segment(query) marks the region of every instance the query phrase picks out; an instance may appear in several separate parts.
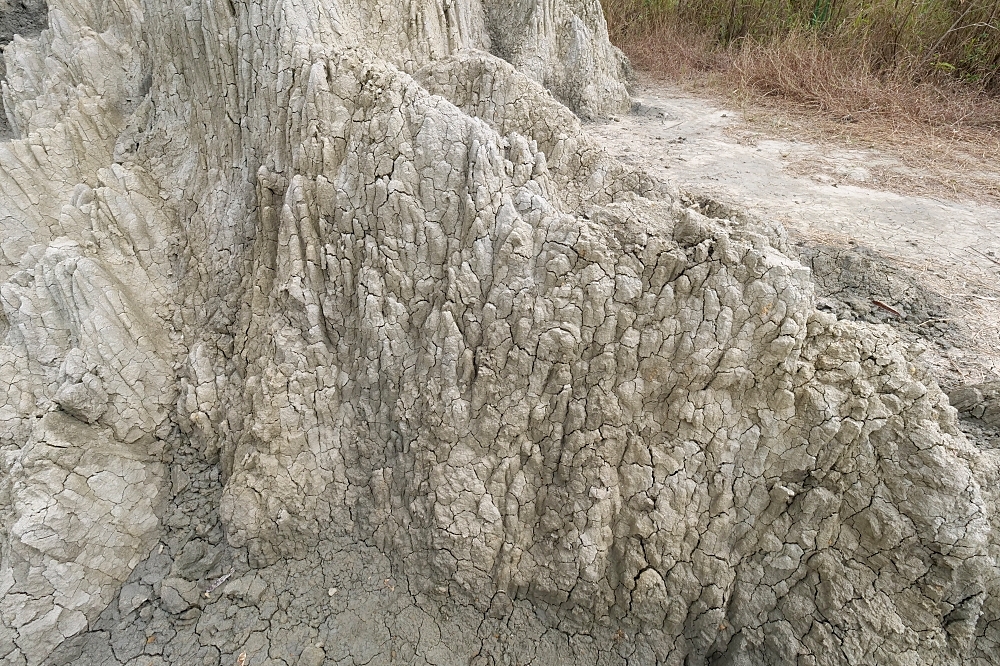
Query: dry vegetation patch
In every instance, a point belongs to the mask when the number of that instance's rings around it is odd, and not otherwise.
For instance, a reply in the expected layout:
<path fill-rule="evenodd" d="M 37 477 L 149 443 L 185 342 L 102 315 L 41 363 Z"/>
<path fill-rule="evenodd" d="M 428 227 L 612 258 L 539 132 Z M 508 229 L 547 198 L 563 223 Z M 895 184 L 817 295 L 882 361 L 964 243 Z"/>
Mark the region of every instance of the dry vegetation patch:
<path fill-rule="evenodd" d="M 775 3 L 770 0 L 604 0 L 613 40 L 623 49 L 640 72 L 715 96 L 723 96 L 743 110 L 749 125 L 741 130 L 749 142 L 760 136 L 800 137 L 873 152 L 870 185 L 921 195 L 1000 201 L 1000 79 L 1000 4 L 990 0 L 889 0 L 862 3 L 851 0 L 812 0 Z M 822 171 L 822 164 L 791 165 L 806 174 Z"/>

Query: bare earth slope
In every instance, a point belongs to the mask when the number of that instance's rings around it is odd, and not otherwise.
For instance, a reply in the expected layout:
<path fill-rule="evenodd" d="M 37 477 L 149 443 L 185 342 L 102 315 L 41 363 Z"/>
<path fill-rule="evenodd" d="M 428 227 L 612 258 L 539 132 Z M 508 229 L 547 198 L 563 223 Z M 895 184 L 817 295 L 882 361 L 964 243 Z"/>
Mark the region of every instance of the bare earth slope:
<path fill-rule="evenodd" d="M 7 47 L 3 99 L 15 136 L 0 145 L 0 658 L 10 664 L 657 664 L 988 664 L 1000 639 L 996 525 L 997 452 L 968 438 L 909 332 L 856 320 L 859 306 L 833 290 L 841 257 L 830 252 L 801 263 L 783 228 L 689 196 L 607 152 L 577 118 L 627 113 L 626 62 L 610 44 L 597 0 L 272 0 L 263 3 L 54 0 L 47 31 Z M 992 392 L 966 393 L 972 413 Z"/>
<path fill-rule="evenodd" d="M 692 201 L 714 201 L 726 208 L 780 222 L 787 230 L 798 255 L 812 268 L 821 294 L 841 303 L 825 303 L 843 316 L 885 322 L 923 339 L 929 349 L 922 360 L 931 364 L 939 381 L 945 386 L 1000 380 L 1000 210 L 996 206 L 957 199 L 927 198 L 878 186 L 873 172 L 906 172 L 907 167 L 890 157 L 868 149 L 849 150 L 798 138 L 764 135 L 741 122 L 741 113 L 690 95 L 671 86 L 646 80 L 635 92 L 634 112 L 587 127 L 617 159 L 638 165 L 691 193 Z M 877 299 L 901 313 L 903 319 L 871 303 Z M 992 177 L 1000 183 L 1000 169 Z"/>

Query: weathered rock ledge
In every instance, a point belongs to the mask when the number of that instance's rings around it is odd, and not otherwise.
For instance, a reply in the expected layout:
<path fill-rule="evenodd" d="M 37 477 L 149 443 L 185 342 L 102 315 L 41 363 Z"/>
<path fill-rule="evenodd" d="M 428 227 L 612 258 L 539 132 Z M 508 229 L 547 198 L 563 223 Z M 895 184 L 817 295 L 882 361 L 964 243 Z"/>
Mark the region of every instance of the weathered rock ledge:
<path fill-rule="evenodd" d="M 781 229 L 738 216 L 707 217 L 642 172 L 611 159 L 588 138 L 579 118 L 627 111 L 626 62 L 610 44 L 598 0 L 270 0 L 264 3 L 55 0 L 42 34 L 7 46 L 3 99 L 14 137 L 0 146 L 0 655 L 8 664 L 598 664 L 992 664 L 998 642 L 997 451 L 976 448 L 956 428 L 956 412 L 908 348 L 887 328 L 843 321 L 816 309 L 809 271 L 788 255 Z"/>

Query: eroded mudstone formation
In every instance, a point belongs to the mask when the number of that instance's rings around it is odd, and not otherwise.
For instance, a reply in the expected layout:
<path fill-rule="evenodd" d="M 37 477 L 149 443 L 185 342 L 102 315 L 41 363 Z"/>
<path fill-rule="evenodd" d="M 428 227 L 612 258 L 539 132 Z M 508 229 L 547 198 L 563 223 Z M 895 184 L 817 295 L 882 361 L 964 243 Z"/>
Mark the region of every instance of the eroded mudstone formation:
<path fill-rule="evenodd" d="M 29 38 L 37 36 L 39 32 L 47 26 L 47 6 L 44 0 L 0 0 L 0 53 L 17 35 L 21 38 Z M 4 136 L 8 130 L 6 115 L 0 112 L 0 136 Z M 0 79 L 5 78 L 5 62 L 0 56 Z"/>
<path fill-rule="evenodd" d="M 962 415 L 980 420 L 987 426 L 1000 429 L 1000 382 L 991 382 L 984 384 L 963 386 L 949 393 L 950 402 Z"/>
<path fill-rule="evenodd" d="M 780 229 L 740 219 L 707 218 L 646 174 L 612 160 L 589 140 L 577 117 L 628 110 L 624 59 L 609 43 L 597 0 L 315 0 L 260 3 L 56 0 L 42 36 L 8 46 L 4 104 L 18 138 L 0 143 L 0 397 L 0 657 L 10 664 L 234 664 L 352 663 L 987 664 L 998 649 L 997 455 L 965 440 L 945 397 L 892 332 L 817 312 L 808 269 L 788 257 Z"/>

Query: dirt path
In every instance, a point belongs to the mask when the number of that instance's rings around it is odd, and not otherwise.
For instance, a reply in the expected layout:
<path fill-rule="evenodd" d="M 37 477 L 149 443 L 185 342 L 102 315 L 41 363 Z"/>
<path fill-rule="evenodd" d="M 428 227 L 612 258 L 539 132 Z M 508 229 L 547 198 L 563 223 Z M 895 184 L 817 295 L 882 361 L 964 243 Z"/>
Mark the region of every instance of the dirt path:
<path fill-rule="evenodd" d="M 876 189 L 871 172 L 906 168 L 874 150 L 850 150 L 789 137 L 756 136 L 747 141 L 748 128 L 740 113 L 691 96 L 671 86 L 647 83 L 635 92 L 637 103 L 632 114 L 589 127 L 615 157 L 640 165 L 692 194 L 695 200 L 711 200 L 783 223 L 804 262 L 812 265 L 819 286 L 820 306 L 839 312 L 838 316 L 890 323 L 904 336 L 928 348 L 923 357 L 946 390 L 962 384 L 1000 380 L 1000 208 L 968 202 L 933 199 Z"/>

